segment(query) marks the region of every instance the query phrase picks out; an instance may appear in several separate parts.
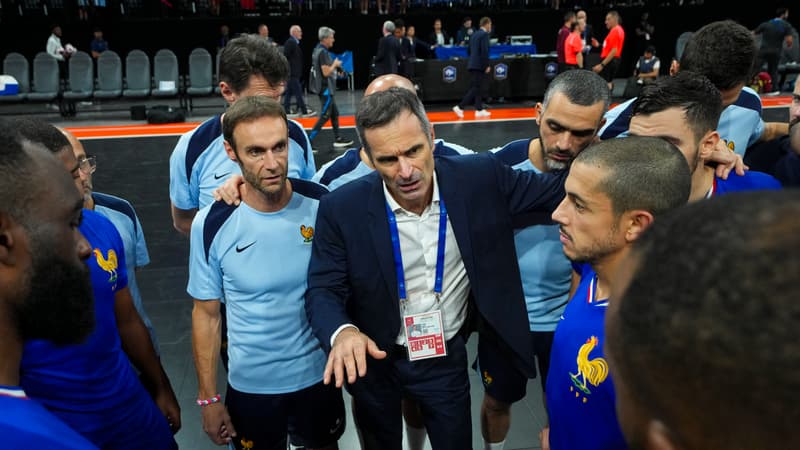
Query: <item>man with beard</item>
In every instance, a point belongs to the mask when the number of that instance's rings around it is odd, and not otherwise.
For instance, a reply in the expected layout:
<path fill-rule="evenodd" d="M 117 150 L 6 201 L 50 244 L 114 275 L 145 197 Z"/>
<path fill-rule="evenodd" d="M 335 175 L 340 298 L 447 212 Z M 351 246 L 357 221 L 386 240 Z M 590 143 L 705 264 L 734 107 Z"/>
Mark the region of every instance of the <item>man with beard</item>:
<path fill-rule="evenodd" d="M 128 286 L 138 314 L 147 328 L 155 351 L 159 353 L 158 342 L 154 328 L 144 309 L 141 296 L 136 279 L 136 272 L 142 267 L 146 266 L 150 261 L 142 227 L 135 210 L 129 202 L 121 198 L 108 194 L 93 191 L 92 174 L 96 171 L 97 161 L 95 156 L 88 156 L 81 142 L 69 131 L 62 129 L 60 130 L 69 140 L 75 157 L 83 168 L 83 177 L 81 177 L 85 208 L 99 213 L 111 221 L 119 233 L 125 248 L 126 271 L 128 276 Z"/>
<path fill-rule="evenodd" d="M 249 448 L 246 443 L 255 443 L 257 448 L 286 448 L 287 432 L 293 444 L 312 449 L 334 449 L 345 428 L 344 407 L 340 388 L 321 383 L 326 359 L 304 313 L 304 296 L 319 198 L 328 191 L 316 183 L 287 177 L 289 143 L 285 112 L 276 101 L 263 97 L 244 97 L 233 104 L 226 113 L 223 130 L 227 155 L 239 165 L 245 181 L 241 188 L 241 202 L 236 207 L 218 201 L 199 211 L 192 224 L 188 292 L 195 299 L 192 320 L 193 347 L 203 428 L 213 442 L 219 445 L 230 443 L 238 449 Z M 220 298 L 226 298 L 229 342 L 228 386 L 224 405 L 217 390 L 217 350 L 221 337 Z"/>
<path fill-rule="evenodd" d="M 593 72 L 575 70 L 559 74 L 549 85 L 542 102 L 536 105 L 540 138 L 520 139 L 507 144 L 494 154 L 506 164 L 516 169 L 540 173 L 567 169 L 575 157 L 594 141 L 610 102 L 609 92 L 604 79 Z M 534 225 L 515 231 L 514 238 L 530 326 L 530 337 L 537 360 L 541 384 L 544 391 L 554 331 L 569 298 L 572 269 L 561 248 L 557 225 Z M 510 426 L 511 404 L 525 397 L 528 377 L 515 368 L 505 356 L 488 339 L 480 339 L 476 364 L 485 390 L 481 411 L 481 427 L 485 449 L 502 449 Z"/>
<path fill-rule="evenodd" d="M 58 345 L 76 344 L 86 338 L 94 326 L 94 319 L 88 269 L 84 262 L 90 254 L 90 245 L 78 230 L 82 211 L 82 200 L 59 162 L 45 148 L 19 136 L 5 120 L 0 125 L 0 187 L 3 194 L 0 198 L 0 412 L 0 429 L 4 448 L 32 448 L 95 449 L 93 445 L 29 397 L 20 385 L 20 366 L 24 341 L 32 339 L 46 339 Z"/>
<path fill-rule="evenodd" d="M 709 79 L 702 75 L 687 71 L 682 71 L 672 77 L 664 77 L 643 88 L 639 96 L 633 104 L 629 130 L 630 135 L 659 137 L 667 140 L 677 146 L 687 160 L 692 177 L 692 187 L 690 202 L 735 191 L 769 189 L 780 189 L 781 185 L 775 178 L 761 172 L 749 171 L 742 175 L 733 174 L 725 180 L 716 176 L 714 170 L 706 164 L 711 154 L 718 146 L 720 135 L 716 128 L 723 108 L 720 92 Z"/>
<path fill-rule="evenodd" d="M 119 449 L 173 449 L 178 447 L 172 435 L 180 428 L 180 410 L 168 379 L 155 353 L 146 328 L 136 312 L 127 283 L 124 248 L 119 234 L 109 220 L 92 211 L 84 209 L 80 230 L 92 247 L 93 256 L 88 259 L 95 302 L 96 328 L 83 343 L 76 345 L 56 345 L 50 341 L 33 339 L 25 342 L 21 366 L 21 384 L 31 398 L 38 400 L 70 426 L 99 447 Z M 76 159 L 68 140 L 58 129 L 42 121 L 31 119 L 13 119 L 10 124 L 25 138 L 43 145 L 60 159 L 65 169 L 72 174 L 78 192 L 82 191 L 84 181 L 91 166 Z M 141 372 L 141 381 L 134 372 L 131 363 Z"/>
<path fill-rule="evenodd" d="M 604 335 L 603 330 L 604 318 L 613 276 L 635 240 L 647 229 L 656 217 L 686 203 L 691 187 L 690 173 L 684 157 L 676 147 L 663 139 L 646 137 L 630 137 L 625 139 L 612 139 L 589 147 L 575 158 L 565 184 L 566 196 L 551 217 L 559 224 L 563 252 L 574 264 L 575 271 L 581 275 L 581 280 L 559 323 L 554 336 L 551 361 L 546 388 L 546 399 L 550 425 L 540 434 L 543 449 L 625 449 L 625 442 L 617 424 L 614 407 L 614 390 L 603 355 Z"/>

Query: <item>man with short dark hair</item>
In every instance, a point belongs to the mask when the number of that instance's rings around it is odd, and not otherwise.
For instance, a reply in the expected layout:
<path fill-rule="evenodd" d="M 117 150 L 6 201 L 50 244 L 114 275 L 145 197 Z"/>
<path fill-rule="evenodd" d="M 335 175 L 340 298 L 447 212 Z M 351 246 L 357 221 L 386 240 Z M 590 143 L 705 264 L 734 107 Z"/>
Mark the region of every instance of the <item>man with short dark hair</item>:
<path fill-rule="evenodd" d="M 2 120 L 0 126 L 0 188 L 4 195 L 0 196 L 0 337 L 0 431 L 4 447 L 15 449 L 32 447 L 88 450 L 97 448 L 34 400 L 28 397 L 20 384 L 21 361 L 24 341 L 33 339 L 50 341 L 58 345 L 76 344 L 87 338 L 95 326 L 93 300 L 88 268 L 85 262 L 92 249 L 78 229 L 82 214 L 83 200 L 58 160 L 42 146 L 20 136 L 8 121 Z"/>
<path fill-rule="evenodd" d="M 582 151 L 574 160 L 565 184 L 566 196 L 552 216 L 559 225 L 562 246 L 580 280 L 555 332 L 546 390 L 546 398 L 550 424 L 541 434 L 542 447 L 558 450 L 626 449 L 616 419 L 614 409 L 615 394 L 603 353 L 604 338 L 603 327 L 606 306 L 615 299 L 609 297 L 615 273 L 633 243 L 651 225 L 655 218 L 686 203 L 691 187 L 691 179 L 685 159 L 675 146 L 663 139 L 646 137 L 606 140 Z"/>
<path fill-rule="evenodd" d="M 542 173 L 568 169 L 575 157 L 595 140 L 610 102 L 609 92 L 603 78 L 591 71 L 575 70 L 559 74 L 548 86 L 542 102 L 536 104 L 536 121 L 539 127 L 539 137 L 512 141 L 495 152 L 496 156 L 514 169 Z M 572 278 L 572 268 L 561 247 L 557 225 L 541 224 L 515 230 L 514 240 L 529 322 L 529 337 L 535 352 L 542 392 L 545 389 L 554 332 L 568 301 Z M 528 377 L 517 369 L 491 344 L 491 340 L 479 339 L 476 365 L 485 389 L 481 410 L 481 426 L 485 450 L 502 450 L 511 424 L 511 405 L 525 397 Z"/>
<path fill-rule="evenodd" d="M 233 104 L 227 112 L 224 124 L 225 145 L 228 156 L 240 166 L 246 183 L 241 188 L 242 202 L 236 207 L 218 201 L 201 210 L 193 222 L 191 237 L 190 277 L 187 291 L 195 299 L 192 316 L 193 344 L 198 381 L 198 400 L 201 410 L 203 428 L 213 442 L 220 445 L 231 442 L 236 448 L 254 448 L 248 442 L 267 449 L 286 448 L 287 432 L 293 444 L 312 449 L 334 449 L 345 428 L 344 407 L 340 388 L 321 383 L 326 357 L 314 336 L 304 313 L 304 296 L 319 198 L 328 191 L 315 183 L 287 177 L 288 130 L 284 111 L 276 101 L 262 97 L 244 97 Z M 217 350 L 220 340 L 220 298 L 225 299 L 227 305 L 230 365 L 228 372 L 228 386 L 224 405 L 217 390 Z M 269 275 L 263 276 L 265 266 Z"/>
<path fill-rule="evenodd" d="M 795 372 L 800 363 L 800 351 L 796 337 L 800 308 L 797 275 L 800 271 L 800 238 L 796 221 L 800 213 L 800 198 L 796 191 L 739 193 L 689 205 L 660 218 L 634 246 L 619 270 L 611 293 L 615 300 L 608 308 L 605 327 L 605 348 L 616 391 L 618 417 L 623 432 L 632 449 L 774 449 L 794 447 L 800 436 L 796 425 L 800 419 L 798 380 Z"/>
<path fill-rule="evenodd" d="M 569 10 L 563 15 L 563 22 L 557 34 L 556 50 L 557 56 L 557 61 L 559 68 L 559 72 L 564 72 L 567 68 L 566 63 L 565 44 L 568 37 L 573 30 L 573 25 L 576 20 L 576 12 Z"/>
<path fill-rule="evenodd" d="M 183 234 L 189 235 L 192 220 L 198 209 L 213 202 L 213 190 L 233 174 L 239 173 L 239 166 L 228 158 L 223 145 L 222 126 L 224 114 L 209 119 L 195 129 L 181 136 L 170 158 L 170 198 L 173 223 L 176 229 Z M 219 63 L 219 84 L 221 95 L 229 105 L 241 97 L 253 95 L 263 95 L 278 100 L 283 93 L 289 74 L 288 62 L 278 49 L 257 36 L 244 35 L 230 41 L 221 51 Z M 289 156 L 289 176 L 310 180 L 316 170 L 313 153 L 305 132 L 300 124 L 288 120 L 290 141 Z"/>
<path fill-rule="evenodd" d="M 717 177 L 713 168 L 707 164 L 713 151 L 717 148 L 720 137 L 716 128 L 722 109 L 722 103 L 719 91 L 705 76 L 689 71 L 682 71 L 672 77 L 661 78 L 644 87 L 640 95 L 633 104 L 629 130 L 630 135 L 661 137 L 671 142 L 680 149 L 687 161 L 692 175 L 692 188 L 690 200 L 694 201 L 735 191 L 765 189 L 780 189 L 781 185 L 775 178 L 761 172 L 749 171 L 741 175 L 733 173 L 726 179 Z"/>

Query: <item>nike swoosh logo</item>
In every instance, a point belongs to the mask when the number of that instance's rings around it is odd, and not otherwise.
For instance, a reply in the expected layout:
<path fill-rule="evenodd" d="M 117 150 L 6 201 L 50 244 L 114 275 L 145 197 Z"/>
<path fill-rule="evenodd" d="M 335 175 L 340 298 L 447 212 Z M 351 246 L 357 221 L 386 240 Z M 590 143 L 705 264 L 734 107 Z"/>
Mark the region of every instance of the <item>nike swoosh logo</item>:
<path fill-rule="evenodd" d="M 235 249 L 237 253 L 240 253 L 247 249 L 256 243 L 255 241 L 243 247 L 239 247 L 238 244 Z"/>
<path fill-rule="evenodd" d="M 214 179 L 217 180 L 218 180 L 229 175 L 231 173 L 229 172 L 228 172 L 221 175 L 214 174 Z"/>

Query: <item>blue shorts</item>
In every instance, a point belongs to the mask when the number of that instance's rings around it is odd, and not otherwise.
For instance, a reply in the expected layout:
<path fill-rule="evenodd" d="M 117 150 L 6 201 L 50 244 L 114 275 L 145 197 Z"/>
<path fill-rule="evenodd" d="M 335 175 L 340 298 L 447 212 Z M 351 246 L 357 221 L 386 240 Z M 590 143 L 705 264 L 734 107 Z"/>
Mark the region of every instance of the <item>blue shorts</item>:
<path fill-rule="evenodd" d="M 250 394 L 237 391 L 229 385 L 226 396 L 226 405 L 237 435 L 233 442 L 235 449 L 252 449 L 285 450 L 287 446 L 287 433 L 293 445 L 309 448 L 321 448 L 335 443 L 342 435 L 345 429 L 345 411 L 341 391 L 333 385 L 325 385 L 321 382 L 296 392 L 280 394 Z"/>
<path fill-rule="evenodd" d="M 479 337 L 478 348 L 478 355 L 472 367 L 477 370 L 481 378 L 485 392 L 497 400 L 506 403 L 513 403 L 525 397 L 528 378 L 518 369 L 514 365 L 509 355 L 502 352 L 493 344 L 492 340 Z M 543 391 L 546 384 L 546 377 L 549 369 L 550 355 L 554 332 L 537 332 L 531 331 L 530 336 L 533 346 Z"/>

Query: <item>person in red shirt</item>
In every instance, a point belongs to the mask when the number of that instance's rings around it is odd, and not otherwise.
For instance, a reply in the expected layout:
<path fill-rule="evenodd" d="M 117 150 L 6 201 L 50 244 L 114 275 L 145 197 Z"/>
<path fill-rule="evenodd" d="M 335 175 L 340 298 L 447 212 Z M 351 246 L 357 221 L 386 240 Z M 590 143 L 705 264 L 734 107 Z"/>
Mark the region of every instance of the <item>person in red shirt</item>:
<path fill-rule="evenodd" d="M 585 20 L 578 19 L 578 20 L 572 23 L 571 31 L 566 40 L 564 46 L 565 60 L 567 69 L 578 69 L 584 67 L 584 60 L 582 34 L 586 24 Z"/>
<path fill-rule="evenodd" d="M 621 17 L 617 11 L 612 10 L 607 13 L 605 20 L 605 24 L 609 32 L 604 40 L 601 55 L 601 62 L 592 67 L 593 71 L 601 75 L 608 83 L 609 89 L 612 89 L 613 85 L 612 81 L 618 70 L 620 63 L 624 41 L 625 33 L 621 25 Z"/>

